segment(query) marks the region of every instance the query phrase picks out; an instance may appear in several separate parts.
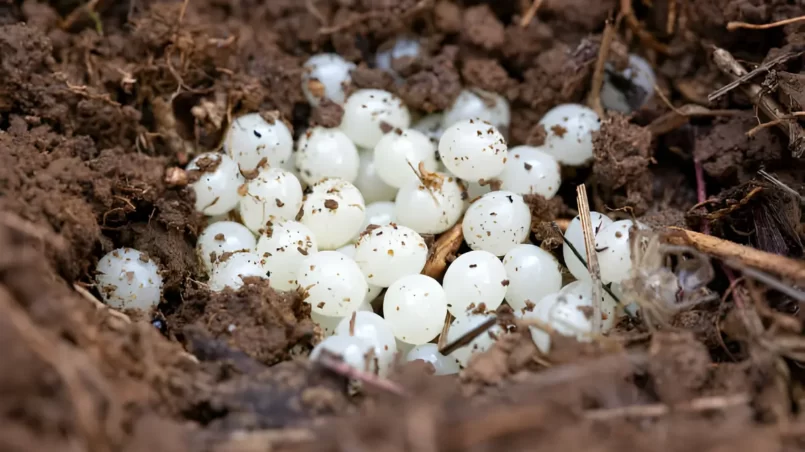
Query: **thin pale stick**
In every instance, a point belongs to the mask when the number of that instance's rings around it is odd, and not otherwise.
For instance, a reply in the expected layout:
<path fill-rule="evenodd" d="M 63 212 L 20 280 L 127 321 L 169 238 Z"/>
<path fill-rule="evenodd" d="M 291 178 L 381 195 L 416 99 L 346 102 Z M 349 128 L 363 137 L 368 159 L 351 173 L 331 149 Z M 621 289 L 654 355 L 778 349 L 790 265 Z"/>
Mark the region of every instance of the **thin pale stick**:
<path fill-rule="evenodd" d="M 578 208 L 585 244 L 587 258 L 588 268 L 592 281 L 593 315 L 593 334 L 596 335 L 600 333 L 602 318 L 601 310 L 602 286 L 598 261 L 595 246 L 595 242 L 589 204 L 586 192 L 586 187 L 584 183 L 577 187 L 577 198 Z"/>

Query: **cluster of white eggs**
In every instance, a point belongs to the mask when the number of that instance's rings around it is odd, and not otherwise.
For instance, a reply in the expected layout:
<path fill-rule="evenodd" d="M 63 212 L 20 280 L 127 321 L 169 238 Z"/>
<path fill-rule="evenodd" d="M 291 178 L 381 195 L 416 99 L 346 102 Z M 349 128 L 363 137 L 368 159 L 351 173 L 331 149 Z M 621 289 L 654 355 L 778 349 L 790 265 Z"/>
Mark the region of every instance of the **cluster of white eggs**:
<path fill-rule="evenodd" d="M 560 164 L 578 165 L 592 158 L 592 133 L 600 124 L 594 111 L 576 104 L 559 105 L 541 119 L 549 135 L 543 147 L 520 146 L 509 149 L 500 130 L 509 127 L 509 105 L 500 95 L 466 90 L 448 111 L 423 118 L 412 126 L 412 115 L 402 101 L 386 90 L 364 89 L 347 94 L 353 64 L 332 53 L 311 57 L 302 78 L 302 90 L 314 107 L 325 98 L 342 105 L 345 111 L 339 128 L 310 127 L 294 144 L 290 128 L 274 115 L 248 114 L 235 119 L 227 131 L 222 152 L 199 154 L 187 167 L 198 211 L 209 216 L 209 225 L 198 237 L 197 251 L 212 291 L 240 288 L 247 277 L 267 279 L 276 290 L 300 290 L 325 338 L 310 355 L 315 359 L 323 350 L 340 355 L 351 367 L 386 374 L 398 353 L 432 363 L 437 374 L 454 373 L 467 364 L 471 354 L 488 349 L 502 330 L 497 326 L 446 357 L 434 345 L 447 319 L 453 318 L 445 340 L 451 342 L 489 319 L 490 312 L 506 301 L 519 315 L 538 316 L 561 333 L 582 336 L 591 330 L 589 317 L 579 316 L 580 308 L 591 304 L 591 288 L 582 263 L 565 253 L 566 263 L 579 282 L 562 288 L 561 266 L 552 254 L 528 242 L 532 214 L 522 196 L 529 193 L 553 197 L 561 185 Z M 99 261 L 97 281 L 104 299 L 113 306 L 147 309 L 160 302 L 161 280 L 155 263 L 134 249 L 118 249 Z M 457 224 L 463 215 L 463 237 L 471 250 L 451 262 L 441 282 L 421 273 L 429 256 L 424 234 L 441 234 Z M 604 281 L 618 283 L 629 271 L 628 227 L 610 222 L 598 232 Z M 479 187 L 496 178 L 502 188 L 468 201 L 465 181 Z M 584 250 L 577 219 L 567 232 L 567 240 Z M 606 326 L 613 323 L 617 311 L 611 298 L 605 300 Z M 390 51 L 406 55 L 417 50 L 410 42 Z M 538 345 L 546 340 L 534 332 Z"/>

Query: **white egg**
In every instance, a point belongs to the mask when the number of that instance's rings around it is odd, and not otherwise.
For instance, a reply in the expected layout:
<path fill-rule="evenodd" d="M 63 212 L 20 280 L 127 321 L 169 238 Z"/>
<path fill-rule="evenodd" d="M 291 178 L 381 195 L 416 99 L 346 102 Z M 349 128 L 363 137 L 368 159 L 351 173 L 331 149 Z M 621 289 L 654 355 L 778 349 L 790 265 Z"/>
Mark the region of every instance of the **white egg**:
<path fill-rule="evenodd" d="M 465 241 L 474 250 L 482 250 L 487 251 L 497 256 L 503 256 L 514 247 L 524 242 L 527 238 L 530 230 L 531 216 L 530 210 L 521 195 L 506 191 L 494 191 L 483 196 L 471 204 L 465 215 L 462 227 Z"/>
<path fill-rule="evenodd" d="M 379 296 L 383 289 L 384 288 L 371 284 L 367 279 L 367 293 L 364 302 L 367 304 L 369 304 Z M 337 249 L 336 251 L 345 255 L 353 259 L 354 260 L 356 252 L 356 245 L 352 242 Z"/>
<path fill-rule="evenodd" d="M 384 201 L 382 202 L 374 202 L 366 206 L 364 223 L 361 228 L 361 232 L 365 230 L 368 225 L 375 225 L 382 226 L 390 224 L 396 221 L 395 212 L 395 202 Z"/>
<path fill-rule="evenodd" d="M 383 305 L 384 318 L 388 321 L 396 337 L 401 341 L 416 345 L 426 343 L 438 336 L 442 329 L 447 311 L 447 304 L 445 292 L 436 280 L 427 276 L 418 274 L 403 277 L 394 282 L 387 290 Z"/>
<path fill-rule="evenodd" d="M 352 336 L 345 336 L 335 335 L 326 338 L 311 351 L 310 360 L 315 361 L 320 359 L 324 350 L 339 357 L 349 366 L 360 371 L 373 372 L 375 367 L 369 358 L 373 348 L 371 344 L 360 338 Z"/>
<path fill-rule="evenodd" d="M 249 229 L 258 234 L 265 229 L 269 222 L 288 220 L 294 220 L 302 206 L 303 194 L 300 182 L 294 175 L 283 168 L 260 168 L 258 175 L 244 186 L 245 190 L 240 191 L 243 195 L 240 202 L 239 209 L 242 221 Z"/>
<path fill-rule="evenodd" d="M 543 151 L 541 147 L 523 146 L 518 146 L 508 150 L 508 159 L 504 170 L 499 177 L 501 184 L 501 189 L 520 194 L 537 194 L 549 199 L 557 193 L 561 184 L 561 168 L 555 158 Z"/>
<path fill-rule="evenodd" d="M 239 201 L 238 190 L 244 181 L 236 163 L 230 158 L 225 155 L 217 153 L 204 153 L 194 158 L 185 168 L 189 172 L 198 174 L 198 179 L 190 184 L 195 194 L 195 209 L 207 215 L 219 215 L 224 214 L 237 207 Z"/>
<path fill-rule="evenodd" d="M 411 129 L 401 130 L 397 129 L 384 135 L 374 148 L 374 165 L 379 177 L 389 185 L 398 188 L 410 181 L 418 179 L 419 164 L 423 163 L 426 170 L 432 172 L 437 170 L 437 162 L 435 156 L 435 147 L 428 137 L 418 131 Z"/>
<path fill-rule="evenodd" d="M 313 311 L 326 316 L 346 316 L 357 310 L 364 301 L 368 288 L 367 283 L 360 269 L 353 259 L 335 251 L 321 251 L 303 259 L 297 272 L 297 279 L 299 286 L 306 294 L 305 302 L 310 303 Z"/>
<path fill-rule="evenodd" d="M 576 257 L 568 244 L 568 242 L 575 247 L 586 263 L 587 259 L 583 233 L 579 216 L 576 216 L 569 224 L 564 235 L 564 241 L 562 251 L 565 264 L 572 275 L 579 280 L 590 280 L 591 278 L 585 264 Z M 611 224 L 612 220 L 599 212 L 591 211 L 591 223 L 593 230 L 594 236 L 598 235 L 602 229 Z"/>
<path fill-rule="evenodd" d="M 491 184 L 482 185 L 477 182 L 467 182 L 466 184 L 467 188 L 468 200 L 471 201 L 484 195 L 491 192 L 492 188 Z"/>
<path fill-rule="evenodd" d="M 252 277 L 257 277 L 265 279 L 269 278 L 268 271 L 265 267 L 265 260 L 254 252 L 236 252 L 217 262 L 214 266 L 208 283 L 210 290 L 217 292 L 222 291 L 227 287 L 236 290 L 243 286 L 244 283 L 243 278 Z"/>
<path fill-rule="evenodd" d="M 391 42 L 381 45 L 375 56 L 375 66 L 379 69 L 389 72 L 396 76 L 399 76 L 393 68 L 392 65 L 393 60 L 407 57 L 412 58 L 416 58 L 420 55 L 421 49 L 421 45 L 418 39 L 406 37 L 398 37 Z"/>
<path fill-rule="evenodd" d="M 489 349 L 503 332 L 502 328 L 496 324 L 485 332 L 481 334 L 468 344 L 457 349 L 447 356 L 452 358 L 462 367 L 466 367 L 468 364 L 472 355 L 477 353 L 481 353 Z M 457 317 L 451 324 L 447 336 L 447 344 L 451 344 L 469 332 L 486 322 L 495 316 L 488 314 L 470 314 Z"/>
<path fill-rule="evenodd" d="M 439 353 L 438 344 L 428 343 L 416 346 L 407 353 L 406 357 L 406 361 L 412 361 L 421 360 L 430 363 L 434 369 L 434 375 L 449 375 L 458 373 L 460 368 L 456 361 Z"/>
<path fill-rule="evenodd" d="M 351 94 L 344 105 L 344 113 L 340 127 L 353 142 L 358 146 L 366 148 L 374 148 L 386 131 L 396 128 L 407 129 L 410 124 L 410 114 L 404 103 L 398 98 L 387 91 L 375 89 L 361 89 Z"/>
<path fill-rule="evenodd" d="M 653 95 L 656 79 L 654 72 L 650 64 L 640 56 L 630 54 L 628 58 L 628 66 L 622 71 L 616 71 L 612 65 L 608 63 L 603 85 L 600 94 L 601 102 L 604 108 L 625 113 L 629 113 L 639 109 L 649 101 Z"/>
<path fill-rule="evenodd" d="M 560 265 L 555 257 L 550 253 L 536 246 L 529 244 L 522 244 L 514 247 L 504 256 L 503 263 L 509 283 L 506 298 L 507 303 L 516 311 L 521 311 L 533 306 L 544 297 L 561 289 L 562 281 Z"/>
<path fill-rule="evenodd" d="M 264 119 L 264 115 L 257 113 L 251 113 L 239 117 L 230 125 L 224 143 L 224 147 L 227 153 L 237 164 L 241 171 L 253 171 L 262 162 L 273 167 L 282 167 L 290 163 L 291 155 L 293 151 L 293 138 L 287 125 L 282 121 L 265 115 L 269 120 Z"/>
<path fill-rule="evenodd" d="M 585 106 L 577 104 L 562 104 L 548 111 L 538 123 L 544 126 L 547 135 L 542 149 L 563 164 L 576 166 L 584 164 L 593 157 L 592 132 L 600 130 L 600 119 L 595 111 Z"/>
<path fill-rule="evenodd" d="M 445 129 L 443 125 L 443 115 L 439 113 L 432 113 L 421 118 L 412 125 L 411 128 L 422 133 L 430 139 L 432 143 L 438 144 L 439 141 Z"/>
<path fill-rule="evenodd" d="M 397 352 L 395 337 L 387 321 L 378 315 L 372 312 L 363 312 L 359 311 L 354 314 L 354 323 L 352 315 L 345 317 L 340 321 L 335 330 L 335 334 L 341 336 L 351 336 L 358 337 L 362 339 L 373 346 L 377 360 L 380 375 L 386 375 L 393 363 L 394 358 Z"/>
<path fill-rule="evenodd" d="M 509 103 L 505 98 L 498 94 L 477 89 L 473 90 L 468 90 L 464 89 L 458 96 L 451 107 L 445 111 L 443 119 L 443 127 L 447 128 L 462 120 L 479 119 L 490 123 L 500 129 L 506 129 L 510 126 L 511 117 Z"/>
<path fill-rule="evenodd" d="M 460 120 L 447 128 L 439 141 L 438 150 L 442 162 L 450 172 L 460 178 L 470 181 L 488 180 L 497 177 L 503 172 L 507 159 L 507 144 L 502 134 L 491 123 L 477 119 Z"/>
<path fill-rule="evenodd" d="M 399 338 L 396 338 L 396 344 L 398 352 L 398 356 L 404 356 L 408 354 L 412 349 L 416 347 L 416 345 L 401 341 Z"/>
<path fill-rule="evenodd" d="M 303 133 L 297 144 L 296 165 L 303 181 L 309 185 L 314 184 L 326 178 L 337 178 L 352 182 L 356 181 L 359 171 L 360 161 L 357 149 L 350 139 L 341 130 L 333 128 L 315 127 Z"/>
<path fill-rule="evenodd" d="M 297 288 L 296 274 L 303 259 L 318 252 L 318 248 L 315 236 L 309 228 L 297 221 L 280 221 L 271 223 L 260 236 L 256 246 L 256 253 L 266 261 L 264 266 L 270 273 L 271 286 L 275 289 L 285 291 Z"/>
<path fill-rule="evenodd" d="M 632 228 L 645 230 L 649 228 L 640 222 L 635 223 L 631 220 L 620 220 L 606 226 L 597 234 L 595 243 L 600 270 L 601 280 L 605 283 L 619 283 L 631 276 L 632 265 L 630 239 Z"/>
<path fill-rule="evenodd" d="M 523 319 L 536 318 L 554 329 L 556 333 L 566 336 L 573 337 L 580 341 L 586 342 L 590 341 L 593 328 L 591 312 L 592 306 L 590 297 L 579 297 L 572 293 L 568 294 L 559 292 L 544 297 L 531 312 L 524 312 Z M 540 351 L 547 354 L 552 346 L 549 334 L 533 325 L 530 329 L 532 338 Z"/>
<path fill-rule="evenodd" d="M 353 243 L 349 243 L 345 245 L 334 250 L 345 255 L 353 259 L 355 255 L 356 251 L 356 245 Z"/>
<path fill-rule="evenodd" d="M 335 334 L 335 329 L 344 317 L 340 316 L 325 316 L 311 310 L 311 320 L 320 327 L 325 338 Z M 371 305 L 365 302 L 356 310 L 359 312 L 373 312 Z"/>
<path fill-rule="evenodd" d="M 315 184 L 304 199 L 302 217 L 300 221 L 311 229 L 315 235 L 320 249 L 331 250 L 336 249 L 348 243 L 359 233 L 365 218 L 365 206 L 363 198 L 359 190 L 349 182 L 338 179 L 328 179 Z"/>
<path fill-rule="evenodd" d="M 460 256 L 449 265 L 443 279 L 443 286 L 448 302 L 448 309 L 453 316 L 460 317 L 475 309 L 482 309 L 486 311 L 494 310 L 502 303 L 507 292 L 509 282 L 503 263 L 494 255 L 485 251 L 471 251 Z"/>
<path fill-rule="evenodd" d="M 130 248 L 118 248 L 106 254 L 98 261 L 95 278 L 98 289 L 104 302 L 115 309 L 136 309 L 147 310 L 159 304 L 162 290 L 162 281 L 157 264 L 146 255 L 137 250 Z"/>
<path fill-rule="evenodd" d="M 602 316 L 601 331 L 606 332 L 612 329 L 620 315 L 620 310 L 617 302 L 602 288 L 601 310 Z M 576 297 L 578 301 L 575 302 L 582 306 L 588 306 L 592 307 L 592 283 L 589 281 L 575 281 L 570 283 L 561 289 L 560 293 L 570 297 Z"/>
<path fill-rule="evenodd" d="M 442 173 L 435 173 L 434 177 L 437 181 L 426 185 L 417 180 L 409 181 L 401 187 L 397 194 L 395 202 L 395 214 L 397 222 L 412 229 L 421 234 L 438 234 L 447 230 L 457 223 L 464 210 L 464 188 L 456 178 Z"/>
<path fill-rule="evenodd" d="M 254 251 L 256 246 L 256 240 L 252 232 L 247 228 L 239 223 L 231 221 L 221 221 L 208 225 L 199 236 L 196 249 L 199 259 L 203 264 L 208 274 L 212 269 L 214 263 L 226 253 L 230 253 L 242 251 Z"/>
<path fill-rule="evenodd" d="M 326 98 L 337 104 L 343 104 L 345 100 L 345 90 L 351 83 L 351 72 L 356 68 L 355 64 L 346 60 L 334 53 L 324 53 L 311 56 L 303 65 L 304 71 L 302 78 L 302 90 L 310 105 L 317 106 L 322 99 Z"/>
<path fill-rule="evenodd" d="M 381 179 L 377 173 L 374 161 L 374 154 L 372 150 L 359 150 L 360 160 L 360 165 L 359 172 L 354 184 L 362 193 L 367 204 L 383 201 L 393 201 L 398 189 L 387 184 Z"/>
<path fill-rule="evenodd" d="M 420 235 L 411 229 L 404 226 L 388 225 L 376 228 L 363 234 L 357 243 L 355 259 L 366 277 L 368 282 L 376 286 L 387 287 L 403 276 L 420 273 L 426 262 L 428 250 L 424 240 Z"/>

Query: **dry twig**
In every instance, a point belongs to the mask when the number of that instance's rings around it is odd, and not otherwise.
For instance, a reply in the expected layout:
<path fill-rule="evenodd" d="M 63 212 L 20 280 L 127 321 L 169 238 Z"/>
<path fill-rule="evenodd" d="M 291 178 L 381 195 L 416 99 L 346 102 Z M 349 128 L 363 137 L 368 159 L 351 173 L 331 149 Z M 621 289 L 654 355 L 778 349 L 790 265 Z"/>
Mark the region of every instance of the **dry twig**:
<path fill-rule="evenodd" d="M 543 1 L 544 0 L 534 0 L 528 9 L 523 16 L 520 22 L 520 27 L 527 27 L 535 16 L 539 9 Z"/>
<path fill-rule="evenodd" d="M 604 110 L 601 103 L 600 94 L 604 80 L 604 76 L 605 68 L 609 53 L 616 31 L 612 19 L 608 19 L 606 23 L 602 36 L 597 59 L 591 83 L 591 89 L 588 95 L 587 102 L 588 106 L 597 112 L 600 117 L 604 117 Z"/>
<path fill-rule="evenodd" d="M 493 316 L 489 319 L 466 333 L 453 342 L 444 347 L 439 349 L 439 352 L 443 355 L 447 356 L 459 348 L 469 344 L 476 338 L 487 331 L 489 329 L 496 324 L 497 318 Z"/>
<path fill-rule="evenodd" d="M 586 188 L 585 184 L 580 184 L 577 188 L 577 199 L 578 207 L 585 244 L 588 270 L 591 276 L 592 282 L 593 316 L 593 334 L 597 335 L 600 331 L 602 319 L 601 312 L 602 286 L 593 230 L 589 204 L 586 192 Z"/>
<path fill-rule="evenodd" d="M 392 381 L 387 380 L 370 373 L 361 371 L 350 366 L 325 350 L 315 361 L 331 371 L 347 378 L 359 381 L 364 384 L 405 398 L 408 394 L 400 385 Z"/>
<path fill-rule="evenodd" d="M 594 420 L 607 420 L 625 417 L 660 417 L 671 413 L 678 412 L 692 413 L 706 411 L 727 409 L 748 404 L 752 400 L 747 393 L 740 393 L 734 395 L 724 396 L 704 397 L 692 400 L 687 403 L 674 406 L 663 404 L 636 405 L 607 409 L 592 410 L 585 412 L 585 417 Z"/>
<path fill-rule="evenodd" d="M 463 238 L 462 222 L 460 221 L 447 231 L 442 234 L 434 243 L 428 257 L 425 265 L 421 273 L 438 280 L 442 277 L 448 265 L 448 258 L 456 253 L 461 245 Z"/>
<path fill-rule="evenodd" d="M 727 24 L 727 30 L 732 31 L 743 28 L 744 29 L 762 30 L 767 29 L 783 26 L 801 21 L 805 21 L 805 15 L 775 22 L 766 24 L 752 24 L 744 22 L 736 21 L 732 21 Z"/>
<path fill-rule="evenodd" d="M 745 266 L 759 269 L 788 278 L 798 282 L 805 282 L 805 262 L 766 252 L 708 235 L 676 227 L 670 227 L 671 234 L 668 238 L 670 244 L 691 246 L 701 252 L 725 260 L 736 260 Z"/>
<path fill-rule="evenodd" d="M 740 85 L 747 82 L 757 76 L 766 72 L 778 64 L 783 63 L 802 54 L 804 52 L 792 52 L 781 55 L 767 62 L 762 64 L 753 70 L 746 73 L 728 84 L 709 94 L 707 98 L 709 102 L 712 102 Z"/>

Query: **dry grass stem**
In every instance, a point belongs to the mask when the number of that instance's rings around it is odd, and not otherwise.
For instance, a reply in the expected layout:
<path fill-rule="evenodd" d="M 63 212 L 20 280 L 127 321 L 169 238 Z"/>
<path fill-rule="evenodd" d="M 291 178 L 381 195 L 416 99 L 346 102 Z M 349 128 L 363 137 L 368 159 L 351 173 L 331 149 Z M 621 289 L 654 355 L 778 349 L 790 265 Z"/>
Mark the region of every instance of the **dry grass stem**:
<path fill-rule="evenodd" d="M 595 249 L 595 241 L 588 199 L 587 197 L 585 184 L 577 185 L 577 201 L 586 250 L 586 257 L 587 267 L 592 279 L 593 322 L 593 335 L 599 334 L 602 320 L 601 308 L 602 290 L 602 285 L 599 266 L 597 256 Z"/>

